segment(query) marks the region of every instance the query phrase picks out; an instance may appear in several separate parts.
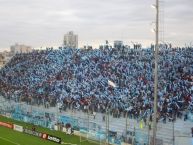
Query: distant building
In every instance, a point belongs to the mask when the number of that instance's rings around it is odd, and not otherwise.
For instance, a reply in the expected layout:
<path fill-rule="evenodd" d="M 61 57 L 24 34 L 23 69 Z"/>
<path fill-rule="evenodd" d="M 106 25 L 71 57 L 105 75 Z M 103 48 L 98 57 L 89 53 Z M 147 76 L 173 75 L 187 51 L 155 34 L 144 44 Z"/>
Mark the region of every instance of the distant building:
<path fill-rule="evenodd" d="M 4 66 L 6 63 L 10 61 L 10 60 L 13 56 L 12 52 L 11 54 L 10 51 L 2 51 L 4 52 L 0 52 L 0 68 Z"/>
<path fill-rule="evenodd" d="M 16 43 L 17 44 L 13 45 L 10 47 L 10 51 L 13 55 L 17 53 L 28 53 L 32 51 L 32 48 L 29 46 L 24 45 L 20 45 Z"/>
<path fill-rule="evenodd" d="M 72 32 L 74 31 L 72 31 L 68 32 L 68 33 L 64 35 L 64 43 L 63 41 L 64 47 L 74 48 L 78 48 L 78 35 L 76 35 Z"/>
<path fill-rule="evenodd" d="M 2 53 L 1 55 L 0 53 L 0 68 L 4 66 L 6 62 L 5 58 Z"/>
<path fill-rule="evenodd" d="M 123 41 L 117 40 L 115 41 L 114 42 L 114 48 L 121 48 L 123 45 Z"/>

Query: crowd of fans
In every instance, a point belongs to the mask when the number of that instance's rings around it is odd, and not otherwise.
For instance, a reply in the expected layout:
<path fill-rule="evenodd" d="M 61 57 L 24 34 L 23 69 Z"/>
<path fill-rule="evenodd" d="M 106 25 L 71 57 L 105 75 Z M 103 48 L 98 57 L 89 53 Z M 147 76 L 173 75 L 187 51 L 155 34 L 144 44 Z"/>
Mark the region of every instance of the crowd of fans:
<path fill-rule="evenodd" d="M 0 71 L 0 91 L 1 95 L 8 99 L 14 100 L 18 102 L 26 102 L 33 105 L 43 105 L 47 107 L 57 105 L 61 110 L 72 109 L 104 113 L 108 110 L 115 117 L 125 116 L 127 112 L 129 117 L 144 119 L 149 117 L 151 121 L 153 112 L 154 92 L 154 53 L 153 49 L 144 49 L 112 48 L 107 46 L 100 49 L 82 49 L 60 48 L 56 50 L 49 48 L 45 50 L 35 50 L 31 53 L 19 54 L 15 55 Z M 193 48 L 175 48 L 161 49 L 160 47 L 158 69 L 158 118 L 166 122 L 167 117 L 170 121 L 176 117 L 183 117 L 186 119 L 187 112 L 193 112 Z M 115 83 L 116 88 L 108 84 L 109 80 Z"/>

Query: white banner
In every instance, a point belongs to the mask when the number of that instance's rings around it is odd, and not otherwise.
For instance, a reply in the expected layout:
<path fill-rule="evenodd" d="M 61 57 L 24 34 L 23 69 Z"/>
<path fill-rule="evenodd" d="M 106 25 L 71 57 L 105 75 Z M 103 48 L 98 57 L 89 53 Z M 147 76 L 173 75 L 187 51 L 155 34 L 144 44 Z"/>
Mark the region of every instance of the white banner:
<path fill-rule="evenodd" d="M 23 126 L 21 126 L 14 124 L 13 127 L 14 130 L 21 132 L 23 132 Z"/>

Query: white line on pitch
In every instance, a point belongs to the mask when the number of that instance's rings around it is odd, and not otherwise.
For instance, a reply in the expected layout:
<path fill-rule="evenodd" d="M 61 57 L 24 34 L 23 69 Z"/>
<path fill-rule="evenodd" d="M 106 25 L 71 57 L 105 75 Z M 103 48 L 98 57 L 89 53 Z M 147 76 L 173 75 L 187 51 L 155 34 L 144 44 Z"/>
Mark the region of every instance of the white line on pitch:
<path fill-rule="evenodd" d="M 70 145 L 68 144 L 72 145 L 76 145 L 78 144 L 66 143 L 62 142 L 61 144 L 67 144 Z"/>
<path fill-rule="evenodd" d="M 0 138 L 1 139 L 7 141 L 16 145 L 21 145 L 19 143 L 13 142 L 8 139 L 1 137 Z"/>

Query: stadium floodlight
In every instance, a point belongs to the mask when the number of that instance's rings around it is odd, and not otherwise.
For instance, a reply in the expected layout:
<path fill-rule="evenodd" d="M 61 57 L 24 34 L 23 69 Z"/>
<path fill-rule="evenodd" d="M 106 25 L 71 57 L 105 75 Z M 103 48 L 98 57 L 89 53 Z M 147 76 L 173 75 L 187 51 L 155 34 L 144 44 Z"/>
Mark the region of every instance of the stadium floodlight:
<path fill-rule="evenodd" d="M 156 31 L 153 27 L 151 30 L 152 33 L 155 33 Z"/>

